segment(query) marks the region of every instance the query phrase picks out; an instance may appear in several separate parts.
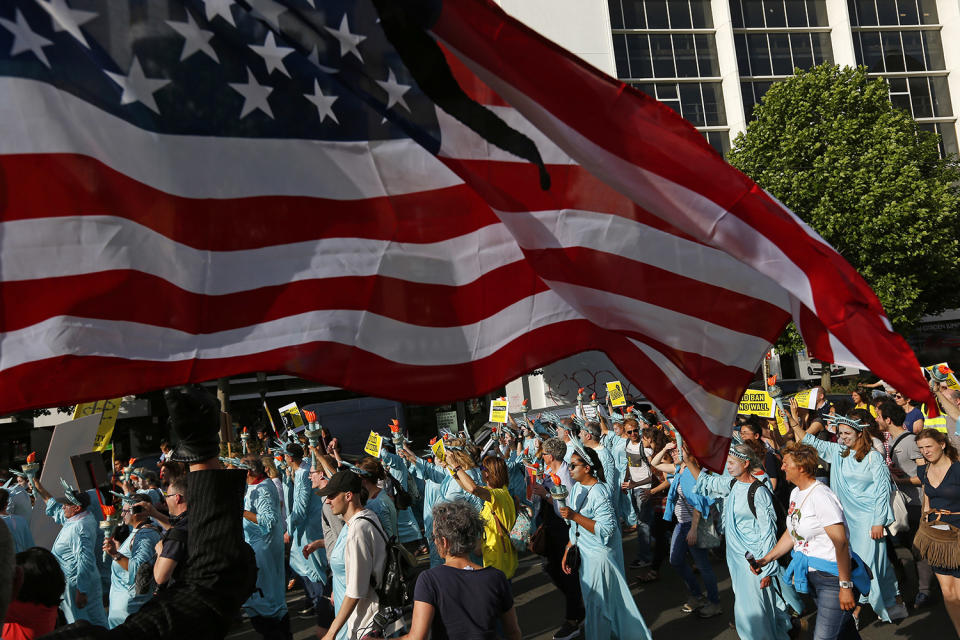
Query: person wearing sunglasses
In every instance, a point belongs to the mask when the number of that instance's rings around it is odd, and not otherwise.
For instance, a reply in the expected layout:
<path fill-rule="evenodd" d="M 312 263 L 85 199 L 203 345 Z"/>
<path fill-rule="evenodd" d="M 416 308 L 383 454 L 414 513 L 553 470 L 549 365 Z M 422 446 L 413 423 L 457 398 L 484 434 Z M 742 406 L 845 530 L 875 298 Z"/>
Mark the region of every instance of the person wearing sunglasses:
<path fill-rule="evenodd" d="M 161 541 L 161 533 L 158 527 L 152 524 L 149 515 L 141 505 L 124 503 L 121 511 L 123 522 L 130 527 L 131 532 L 121 544 L 112 538 L 105 538 L 102 550 L 112 558 L 108 618 L 108 628 L 112 629 L 123 623 L 127 617 L 140 609 L 146 601 L 152 597 L 152 593 L 138 594 L 136 586 L 137 572 L 142 565 L 148 564 L 153 560 L 157 543 Z M 151 496 L 144 491 L 132 497 L 135 503 L 151 502 Z"/>
<path fill-rule="evenodd" d="M 903 409 L 905 413 L 904 429 L 917 435 L 923 428 L 924 422 L 924 418 L 923 414 L 919 408 L 914 406 L 911 400 L 895 390 L 891 395 L 895 403 Z"/>
<path fill-rule="evenodd" d="M 571 447 L 574 452 L 567 467 L 574 483 L 566 504 L 559 507 L 560 516 L 570 522 L 569 537 L 562 561 L 562 570 L 567 574 L 579 575 L 582 593 L 591 595 L 585 601 L 586 613 L 583 638 L 596 638 L 630 640 L 651 639 L 650 633 L 629 589 L 625 575 L 621 533 L 600 459 L 595 450 L 583 446 L 576 438 L 571 438 Z"/>

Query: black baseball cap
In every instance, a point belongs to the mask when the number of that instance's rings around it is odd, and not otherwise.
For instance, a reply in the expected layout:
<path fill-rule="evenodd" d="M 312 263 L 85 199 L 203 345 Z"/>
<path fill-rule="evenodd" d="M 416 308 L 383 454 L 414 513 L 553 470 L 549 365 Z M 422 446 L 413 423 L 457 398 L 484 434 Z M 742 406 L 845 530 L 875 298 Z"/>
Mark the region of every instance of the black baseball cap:
<path fill-rule="evenodd" d="M 336 472 L 330 479 L 325 487 L 315 492 L 318 496 L 325 497 L 339 493 L 348 491 L 359 494 L 361 487 L 361 480 L 359 476 L 348 469 L 343 469 Z"/>

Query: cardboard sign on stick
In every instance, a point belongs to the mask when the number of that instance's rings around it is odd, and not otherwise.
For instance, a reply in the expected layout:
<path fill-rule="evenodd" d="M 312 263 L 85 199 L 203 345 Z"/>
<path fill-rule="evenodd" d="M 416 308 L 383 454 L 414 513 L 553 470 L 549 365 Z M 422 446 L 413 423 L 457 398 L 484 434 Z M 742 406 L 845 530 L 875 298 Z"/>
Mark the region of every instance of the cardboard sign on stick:
<path fill-rule="evenodd" d="M 625 406 L 626 404 L 625 396 L 620 381 L 606 382 L 607 394 L 613 407 L 618 407 Z"/>
<path fill-rule="evenodd" d="M 371 431 L 364 448 L 365 452 L 376 458 L 379 458 L 382 447 L 382 443 L 383 437 L 374 431 Z"/>
<path fill-rule="evenodd" d="M 491 422 L 503 424 L 507 422 L 508 406 L 508 402 L 506 398 L 492 400 L 491 404 L 489 421 Z"/>
<path fill-rule="evenodd" d="M 739 404 L 738 413 L 746 415 L 757 415 L 766 418 L 773 418 L 776 405 L 772 397 L 766 391 L 760 390 L 748 390 L 744 394 Z"/>

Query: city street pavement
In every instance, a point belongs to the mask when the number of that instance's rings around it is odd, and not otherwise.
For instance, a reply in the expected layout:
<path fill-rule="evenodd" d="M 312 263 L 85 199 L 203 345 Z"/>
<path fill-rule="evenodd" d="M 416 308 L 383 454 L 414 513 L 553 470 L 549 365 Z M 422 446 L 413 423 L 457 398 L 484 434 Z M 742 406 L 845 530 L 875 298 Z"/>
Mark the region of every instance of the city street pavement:
<path fill-rule="evenodd" d="M 659 581 L 637 586 L 629 569 L 628 574 L 638 606 L 652 632 L 654 639 L 680 638 L 689 639 L 737 640 L 738 635 L 732 627 L 734 598 L 725 561 L 714 557 L 713 566 L 718 577 L 723 613 L 717 617 L 704 619 L 682 612 L 681 607 L 687 596 L 683 582 L 669 565 L 664 565 Z M 563 601 L 541 567 L 542 557 L 528 554 L 521 558 L 520 567 L 512 582 L 520 624 L 525 640 L 549 640 L 562 622 Z M 864 613 L 864 620 L 874 620 L 861 628 L 861 636 L 866 640 L 880 640 L 904 638 L 952 638 L 952 630 L 937 589 L 934 587 L 935 603 L 911 614 L 900 626 L 878 623 L 872 613 Z M 316 628 L 312 619 L 295 613 L 304 594 L 299 588 L 290 593 L 291 617 L 295 640 L 313 638 Z M 227 637 L 233 640 L 253 640 L 259 637 L 246 620 L 238 623 Z M 915 593 L 915 575 L 903 588 L 911 604 Z M 635 536 L 629 536 L 625 543 L 625 556 L 629 562 L 634 548 Z M 899 556 L 907 561 L 908 570 L 912 568 L 907 551 L 900 549 Z M 816 617 L 809 614 L 806 618 L 811 628 Z M 801 638 L 811 638 L 813 633 L 809 630 Z"/>

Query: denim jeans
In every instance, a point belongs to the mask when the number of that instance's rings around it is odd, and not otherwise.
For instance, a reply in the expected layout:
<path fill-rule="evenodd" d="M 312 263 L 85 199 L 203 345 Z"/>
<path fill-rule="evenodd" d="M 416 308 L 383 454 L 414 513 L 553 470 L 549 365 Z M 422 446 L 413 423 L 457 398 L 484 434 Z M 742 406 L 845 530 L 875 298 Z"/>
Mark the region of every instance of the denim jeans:
<path fill-rule="evenodd" d="M 691 595 L 695 597 L 700 597 L 702 592 L 691 567 L 686 560 L 686 554 L 688 550 L 700 571 L 707 594 L 708 600 L 712 603 L 719 603 L 717 580 L 710 564 L 708 553 L 705 549 L 689 546 L 686 541 L 686 537 L 691 528 L 691 522 L 677 524 L 674 529 L 670 549 L 670 563 L 681 575 L 684 580 Z"/>
<path fill-rule="evenodd" d="M 808 584 L 814 590 L 817 604 L 817 617 L 813 640 L 859 640 L 860 636 L 856 629 L 852 616 L 853 610 L 844 610 L 840 608 L 839 595 L 840 589 L 838 576 L 819 571 L 813 571 L 808 573 Z M 854 588 L 854 603 L 859 597 L 859 592 Z"/>
<path fill-rule="evenodd" d="M 652 559 L 651 534 L 651 528 L 654 516 L 653 502 L 649 500 L 643 500 L 644 496 L 649 492 L 650 485 L 643 487 L 638 487 L 630 490 L 630 496 L 633 509 L 637 519 L 637 548 L 635 560 L 642 563 L 651 563 Z"/>

